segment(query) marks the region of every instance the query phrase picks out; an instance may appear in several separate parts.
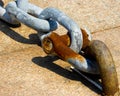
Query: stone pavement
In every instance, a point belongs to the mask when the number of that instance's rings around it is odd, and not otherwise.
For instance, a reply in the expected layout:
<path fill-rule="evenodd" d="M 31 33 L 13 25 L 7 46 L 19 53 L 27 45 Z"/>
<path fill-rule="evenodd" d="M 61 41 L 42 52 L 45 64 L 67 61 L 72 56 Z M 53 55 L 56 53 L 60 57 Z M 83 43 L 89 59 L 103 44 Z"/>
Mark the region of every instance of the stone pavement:
<path fill-rule="evenodd" d="M 69 65 L 69 64 L 59 59 L 50 57 L 45 54 L 40 46 L 38 38 L 36 34 L 36 31 L 24 25 L 18 28 L 12 28 L 8 26 L 8 25 L 1 21 L 0 22 L 0 38 L 1 36 L 0 43 L 0 96 L 100 96 L 100 91 L 90 84 L 78 75 L 74 73 L 72 73 L 64 69 Z M 58 0 L 31 0 L 29 1 L 43 8 L 50 6 L 58 8 L 64 12 L 76 21 L 81 27 L 82 28 L 87 27 L 92 32 L 93 38 L 94 39 L 100 40 L 104 42 L 109 48 L 112 54 L 115 63 L 119 81 L 119 88 L 120 86 L 120 65 L 119 67 L 120 61 L 120 38 L 119 40 L 120 32 L 120 11 L 119 13 L 120 7 L 120 0 Z M 58 34 L 65 34 L 66 30 L 62 27 L 61 27 L 57 30 Z M 9 1 L 11 0 L 4 0 L 6 5 Z"/>

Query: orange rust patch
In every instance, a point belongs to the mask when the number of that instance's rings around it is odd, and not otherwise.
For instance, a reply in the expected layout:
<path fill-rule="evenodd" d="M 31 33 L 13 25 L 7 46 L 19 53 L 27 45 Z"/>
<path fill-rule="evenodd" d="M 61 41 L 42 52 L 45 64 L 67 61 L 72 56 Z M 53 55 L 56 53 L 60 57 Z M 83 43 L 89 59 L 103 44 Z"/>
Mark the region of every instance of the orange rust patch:
<path fill-rule="evenodd" d="M 53 52 L 53 48 L 52 41 L 50 39 L 46 38 L 44 38 L 44 40 L 42 42 L 42 46 L 44 51 L 48 54 L 54 53 Z"/>
<path fill-rule="evenodd" d="M 66 34 L 61 36 L 60 37 L 62 41 L 65 45 L 70 46 L 70 37 Z"/>
<path fill-rule="evenodd" d="M 81 29 L 81 30 L 83 37 L 83 44 L 82 49 L 84 49 L 90 44 L 90 40 L 88 39 L 88 35 L 86 31 L 83 29 Z M 65 35 L 60 36 L 61 39 L 65 45 L 70 46 L 70 38 L 67 34 Z"/>
<path fill-rule="evenodd" d="M 79 55 L 79 54 L 76 53 L 71 49 L 64 44 L 63 40 L 61 40 L 61 37 L 57 34 L 53 32 L 48 38 L 52 41 L 54 48 L 55 53 L 61 58 L 61 59 L 66 60 L 69 58 L 74 58 L 80 60 L 81 62 L 84 61 L 84 57 Z"/>
<path fill-rule="evenodd" d="M 86 31 L 83 29 L 81 29 L 83 37 L 83 44 L 82 49 L 84 49 L 90 44 L 90 40 L 88 39 L 88 35 Z"/>

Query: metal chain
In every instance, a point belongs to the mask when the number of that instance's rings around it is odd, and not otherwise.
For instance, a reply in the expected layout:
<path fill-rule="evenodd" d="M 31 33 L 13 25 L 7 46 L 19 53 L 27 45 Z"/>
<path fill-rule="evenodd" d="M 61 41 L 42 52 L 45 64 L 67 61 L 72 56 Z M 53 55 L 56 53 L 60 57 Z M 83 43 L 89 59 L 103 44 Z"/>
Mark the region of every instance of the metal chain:
<path fill-rule="evenodd" d="M 12 18 L 14 18 L 18 20 L 20 22 L 21 22 L 26 25 L 38 31 L 39 32 L 46 32 L 44 33 L 55 30 L 56 28 L 57 30 L 57 23 L 55 21 L 51 21 L 54 23 L 50 23 L 46 20 L 40 19 L 29 14 L 23 10 L 17 7 L 17 6 L 16 2 L 10 2 L 6 7 L 7 12 L 13 16 Z M 37 9 L 35 10 L 41 9 L 37 7 L 36 6 Z M 31 12 L 35 11 L 33 10 L 34 11 L 29 11 Z M 35 15 L 37 14 L 32 14 Z M 28 8 L 30 8 L 29 6 Z M 27 8 L 26 10 L 28 10 Z M 32 7 L 32 4 L 31 5 Z"/>
<path fill-rule="evenodd" d="M 43 10 L 41 8 L 37 7 L 35 7 L 35 5 L 28 3 L 28 0 L 18 0 L 15 2 L 10 2 L 6 7 L 7 12 L 13 16 L 12 18 L 15 17 L 14 21 L 16 19 L 21 22 L 30 27 L 38 31 L 39 32 L 41 32 L 39 33 L 40 35 L 42 31 L 43 32 L 49 32 L 54 30 L 57 29 L 58 25 L 57 25 L 56 21 L 60 24 L 64 26 L 68 31 L 70 35 L 71 39 L 71 43 L 70 48 L 74 50 L 74 51 L 78 53 L 81 50 L 83 41 L 82 42 L 83 37 L 82 39 L 82 34 L 80 29 L 78 25 L 70 18 L 64 14 L 64 13 L 57 9 L 53 8 L 47 8 Z M 33 15 L 37 17 L 34 17 L 28 14 L 29 13 Z M 48 19 L 46 20 L 42 20 L 44 19 Z M 28 8 L 25 7 L 28 6 Z M 49 20 L 49 22 L 47 21 L 48 20 Z M 36 11 L 37 10 L 39 11 Z"/>
<path fill-rule="evenodd" d="M 4 4 L 3 0 L 1 0 L 0 3 L 0 19 L 1 19 L 9 23 L 15 25 L 20 23 L 16 20 L 14 19 L 13 21 L 12 19 L 8 13 L 4 7 L 3 9 Z"/>
<path fill-rule="evenodd" d="M 67 16 L 62 12 L 57 9 L 53 8 L 47 8 L 43 10 L 43 9 L 36 6 L 28 2 L 28 0 L 15 0 L 15 1 L 8 3 L 8 4 L 5 9 L 1 6 L 0 7 L 0 18 L 11 24 L 18 24 L 22 22 L 24 24 L 36 30 L 41 34 L 41 32 L 45 32 L 46 33 L 57 29 L 58 28 L 58 24 L 57 22 L 65 27 L 68 31 L 70 35 L 71 39 L 71 44 L 70 48 L 71 48 L 76 52 L 78 53 L 81 50 L 83 41 L 82 40 L 82 36 L 81 31 L 79 27 L 72 19 Z M 50 19 L 48 20 L 42 20 L 44 19 Z M 31 16 L 32 15 L 34 16 Z"/>
<path fill-rule="evenodd" d="M 45 19 L 50 19 L 51 18 L 56 21 L 67 29 L 71 39 L 71 43 L 70 48 L 76 52 L 79 53 L 81 50 L 83 44 L 83 40 L 82 33 L 79 26 L 77 26 L 79 25 L 75 23 L 77 22 L 75 22 L 68 16 L 64 13 L 59 10 L 58 9 L 49 7 L 49 8 L 44 9 L 41 13 L 39 17 L 39 18 L 43 19 L 47 20 Z"/>
<path fill-rule="evenodd" d="M 73 51 L 74 52 L 78 52 L 74 54 L 76 54 L 80 52 L 83 44 L 83 36 L 81 31 L 80 28 L 77 23 L 74 22 L 71 18 L 61 11 L 55 8 L 47 8 L 43 10 L 43 9 L 36 6 L 28 2 L 28 0 L 14 0 L 16 1 L 9 2 L 5 8 L 0 7 L 5 10 L 5 13 L 1 15 L 1 18 L 4 20 L 8 21 L 10 23 L 15 24 L 22 23 L 38 31 L 38 34 L 41 41 L 42 43 L 43 38 L 50 35 L 51 33 L 51 31 L 56 30 L 58 26 L 58 23 L 65 27 L 68 31 L 70 38 L 70 47 Z M 94 70 L 99 68 L 96 68 L 96 66 L 92 67 L 91 66 L 91 62 L 87 60 L 82 56 L 80 56 L 84 59 L 83 61 L 71 58 L 71 60 L 69 57 L 67 61 L 73 65 L 77 67 L 77 69 L 83 70 L 83 68 L 85 72 L 92 73 L 98 73 L 98 71 L 95 72 Z M 4 14 L 8 14 L 8 15 L 4 17 Z M 9 18 L 9 19 L 6 18 L 10 17 Z M 93 64 L 94 66 L 94 63 Z M 82 66 L 84 67 L 81 67 Z M 91 70 L 88 70 L 89 69 Z"/>
<path fill-rule="evenodd" d="M 108 60 L 107 64 L 106 62 L 103 62 L 101 63 L 106 63 L 106 65 L 103 64 L 98 66 L 97 63 L 91 60 L 87 59 L 83 56 L 77 53 L 81 52 L 81 49 L 83 49 L 90 44 L 91 40 L 91 35 L 89 31 L 80 29 L 80 28 L 77 23 L 68 16 L 63 12 L 55 8 L 47 7 L 49 8 L 43 9 L 35 5 L 28 2 L 28 0 L 15 0 L 11 2 L 10 1 L 4 9 L 3 5 L 4 7 L 4 3 L 3 0 L 0 0 L 0 19 L 1 19 L 11 24 L 16 25 L 22 23 L 34 29 L 38 32 L 38 35 L 42 43 L 42 46 L 45 52 L 47 53 L 54 54 L 54 53 L 58 55 L 59 57 L 65 61 L 69 62 L 69 63 L 77 69 L 74 70 L 77 70 L 76 73 L 78 70 L 83 71 L 88 73 L 97 74 L 101 73 L 103 84 L 103 90 L 105 94 L 109 93 L 111 94 L 115 94 L 116 91 L 118 91 L 118 87 L 117 82 L 118 84 L 116 73 L 115 74 L 116 71 L 114 66 L 112 66 L 112 68 L 114 67 L 114 71 L 106 71 L 108 69 L 107 66 L 110 70 L 109 64 L 110 64 Z M 92 42 L 90 46 L 88 47 L 89 51 L 93 52 L 94 54 L 97 58 L 98 62 L 101 62 L 100 60 L 98 57 L 99 56 L 100 56 L 101 47 L 97 48 L 95 45 L 96 43 L 101 46 L 105 46 L 102 42 L 94 41 L 96 42 Z M 61 25 L 68 30 L 68 34 L 63 36 L 60 36 L 52 31 L 56 30 L 57 29 L 59 24 Z M 113 84 L 114 88 L 109 88 L 109 85 L 113 79 L 108 80 L 110 79 L 108 77 L 104 77 L 104 75 L 103 75 L 105 71 L 107 72 L 104 74 L 109 74 L 107 73 L 113 74 L 113 76 L 115 79 Z M 105 47 L 105 49 L 109 57 L 112 58 L 109 52 L 107 47 Z M 105 61 L 105 58 L 102 58 L 106 56 L 107 55 L 102 54 L 101 59 L 103 59 L 103 61 Z M 95 85 L 99 87 L 100 90 L 102 90 L 102 88 L 96 84 Z M 109 90 L 112 90 L 114 91 L 109 92 Z M 109 80 L 109 82 L 107 83 L 105 82 Z M 90 80 L 88 80 L 91 82 L 94 82 Z M 97 53 L 97 50 L 98 51 L 100 52 Z M 68 47 L 69 45 L 70 47 L 70 48 Z M 95 50 L 92 49 L 94 48 Z M 103 66 L 105 67 L 104 69 Z M 107 88 L 109 89 L 108 91 Z M 63 41 L 62 39 L 63 37 Z M 100 71 L 99 69 L 100 67 Z M 115 86 L 116 84 L 116 88 Z"/>

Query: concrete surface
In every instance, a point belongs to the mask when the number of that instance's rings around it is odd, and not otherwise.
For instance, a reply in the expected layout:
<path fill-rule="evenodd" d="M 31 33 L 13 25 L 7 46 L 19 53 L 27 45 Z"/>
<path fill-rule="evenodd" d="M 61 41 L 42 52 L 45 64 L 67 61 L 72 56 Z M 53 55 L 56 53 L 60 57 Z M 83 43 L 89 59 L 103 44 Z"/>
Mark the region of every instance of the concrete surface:
<path fill-rule="evenodd" d="M 0 43 L 0 96 L 100 96 L 100 91 L 90 84 L 78 75 L 65 70 L 65 67 L 69 66 L 69 64 L 61 60 L 47 56 L 39 45 L 40 45 L 38 38 L 36 34 L 36 31 L 29 28 L 24 25 L 18 28 L 14 28 L 10 27 L 6 24 L 4 22 L 0 21 L 0 38 L 1 36 Z M 58 0 L 29 0 L 33 3 L 43 8 L 50 6 L 58 8 L 64 12 L 76 21 L 81 27 L 82 28 L 87 27 L 92 32 L 93 38 L 93 39 L 97 39 L 103 41 L 109 48 L 112 54 L 113 58 L 115 62 L 116 68 L 118 74 L 119 84 L 119 88 L 120 86 L 120 65 L 119 67 L 120 61 L 120 38 L 119 40 L 120 32 L 120 11 L 119 13 L 120 7 L 120 0 Z M 65 34 L 66 30 L 62 27 L 61 27 L 56 31 L 60 34 Z M 6 4 L 12 0 L 4 0 Z"/>

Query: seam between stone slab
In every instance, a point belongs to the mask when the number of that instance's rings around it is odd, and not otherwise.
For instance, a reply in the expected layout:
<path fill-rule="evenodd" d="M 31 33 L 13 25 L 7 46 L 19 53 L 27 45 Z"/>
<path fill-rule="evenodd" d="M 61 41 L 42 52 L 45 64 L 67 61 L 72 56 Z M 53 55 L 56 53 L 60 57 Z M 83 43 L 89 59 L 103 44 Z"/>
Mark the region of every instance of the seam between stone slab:
<path fill-rule="evenodd" d="M 0 55 L 1 56 L 7 55 L 13 53 L 19 52 L 32 48 L 40 47 L 40 51 L 41 49 L 41 47 L 36 45 L 36 46 L 27 47 L 22 49 L 14 50 L 13 51 L 1 54 Z"/>
<path fill-rule="evenodd" d="M 120 28 L 120 26 L 115 26 L 115 27 L 103 29 L 101 30 L 90 32 L 93 34 L 100 32 L 104 32 L 109 30 L 114 29 Z"/>
<path fill-rule="evenodd" d="M 26 48 L 15 50 L 14 50 L 10 52 L 0 54 L 0 56 L 7 55 L 8 54 L 17 52 L 25 50 L 31 48 L 38 47 L 42 48 L 39 46 L 31 46 Z M 101 32 L 105 32 L 112 29 L 113 30 L 119 28 L 120 28 L 120 26 L 115 26 L 117 27 L 114 27 L 106 29 L 93 32 L 92 31 L 93 36 L 95 33 Z"/>

